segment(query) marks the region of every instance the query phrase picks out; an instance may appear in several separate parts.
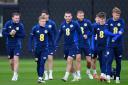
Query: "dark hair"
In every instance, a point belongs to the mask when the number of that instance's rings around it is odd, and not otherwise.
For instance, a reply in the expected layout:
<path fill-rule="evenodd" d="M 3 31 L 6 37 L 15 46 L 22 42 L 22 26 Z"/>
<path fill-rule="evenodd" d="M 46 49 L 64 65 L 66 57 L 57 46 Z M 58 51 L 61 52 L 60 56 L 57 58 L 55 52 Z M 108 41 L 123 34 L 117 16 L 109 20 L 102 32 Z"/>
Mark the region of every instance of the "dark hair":
<path fill-rule="evenodd" d="M 73 14 L 69 11 L 66 11 L 65 14 Z"/>
<path fill-rule="evenodd" d="M 117 7 L 115 7 L 112 9 L 112 13 L 114 13 L 121 14 L 121 10 Z"/>
<path fill-rule="evenodd" d="M 20 16 L 22 15 L 18 12 L 13 12 L 12 15 L 12 17 L 16 16 Z"/>
<path fill-rule="evenodd" d="M 106 18 L 106 13 L 104 12 L 99 12 L 96 16 L 100 18 Z"/>
<path fill-rule="evenodd" d="M 84 13 L 84 11 L 83 10 L 79 10 L 78 9 L 77 14 L 80 13 Z"/>
<path fill-rule="evenodd" d="M 44 9 L 43 11 L 42 9 L 42 13 L 44 13 L 48 15 L 49 15 L 48 11 Z"/>

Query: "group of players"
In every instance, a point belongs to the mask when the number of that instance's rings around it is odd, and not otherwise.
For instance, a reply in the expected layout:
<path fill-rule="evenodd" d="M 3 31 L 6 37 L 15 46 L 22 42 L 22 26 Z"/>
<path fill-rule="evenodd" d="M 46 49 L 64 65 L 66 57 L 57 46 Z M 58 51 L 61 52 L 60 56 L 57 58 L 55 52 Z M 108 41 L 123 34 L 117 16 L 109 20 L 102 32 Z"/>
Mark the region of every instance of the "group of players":
<path fill-rule="evenodd" d="M 64 15 L 64 20 L 61 24 L 59 30 L 57 31 L 55 22 L 53 20 L 49 19 L 49 15 L 47 11 L 46 10 L 42 11 L 42 12 L 38 19 L 38 23 L 34 26 L 33 27 L 30 33 L 30 35 L 28 47 L 29 51 L 34 53 L 35 59 L 37 63 L 37 67 L 38 81 L 40 83 L 44 83 L 46 79 L 47 80 L 52 80 L 53 78 L 53 55 L 58 47 L 60 46 L 59 42 L 61 38 L 62 34 L 64 38 L 64 56 L 67 62 L 66 71 L 64 76 L 62 79 L 63 81 L 67 81 L 70 74 L 74 75 L 73 76 L 73 80 L 71 81 L 79 81 L 81 78 L 81 57 L 83 53 L 85 57 L 87 62 L 87 68 L 86 73 L 89 79 L 98 78 L 102 81 L 103 80 L 104 80 L 108 83 L 110 83 L 112 68 L 112 64 L 114 57 L 116 61 L 116 75 L 115 73 L 116 79 L 115 83 L 120 83 L 121 61 L 123 49 L 122 42 L 122 37 L 124 30 L 124 23 L 123 19 L 120 18 L 121 12 L 120 8 L 115 7 L 112 11 L 112 18 L 106 20 L 106 14 L 105 12 L 101 12 L 97 13 L 95 20 L 95 23 L 92 24 L 90 20 L 85 18 L 85 14 L 83 10 L 78 10 L 76 15 L 77 19 L 78 20 L 73 20 L 72 12 L 66 11 Z M 25 36 L 24 26 L 23 25 L 21 21 L 20 23 L 20 14 L 18 13 L 13 13 L 12 15 L 12 19 L 6 22 L 2 31 L 3 36 L 6 38 L 6 45 L 11 67 L 13 72 L 14 72 L 12 79 L 12 81 L 17 81 L 18 79 L 19 58 L 21 47 L 21 41 Z M 97 58 L 98 58 L 100 66 L 100 69 L 101 73 L 99 78 L 97 75 L 96 66 L 96 62 Z M 93 75 L 91 72 L 91 67 L 93 70 Z M 43 78 L 43 73 L 45 76 L 44 80 Z M 73 62 L 74 58 L 77 61 Z"/>

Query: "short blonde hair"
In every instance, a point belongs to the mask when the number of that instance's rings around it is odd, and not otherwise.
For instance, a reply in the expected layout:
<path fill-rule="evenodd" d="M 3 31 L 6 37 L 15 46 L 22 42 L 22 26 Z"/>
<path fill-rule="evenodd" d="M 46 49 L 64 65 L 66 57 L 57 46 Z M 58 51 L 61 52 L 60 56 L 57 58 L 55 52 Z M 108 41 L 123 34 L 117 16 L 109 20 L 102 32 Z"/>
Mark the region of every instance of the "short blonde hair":
<path fill-rule="evenodd" d="M 121 10 L 117 7 L 114 7 L 112 11 L 112 13 L 114 13 L 121 14 Z"/>
<path fill-rule="evenodd" d="M 40 20 L 45 19 L 45 20 L 47 19 L 43 16 L 39 16 L 38 20 Z"/>

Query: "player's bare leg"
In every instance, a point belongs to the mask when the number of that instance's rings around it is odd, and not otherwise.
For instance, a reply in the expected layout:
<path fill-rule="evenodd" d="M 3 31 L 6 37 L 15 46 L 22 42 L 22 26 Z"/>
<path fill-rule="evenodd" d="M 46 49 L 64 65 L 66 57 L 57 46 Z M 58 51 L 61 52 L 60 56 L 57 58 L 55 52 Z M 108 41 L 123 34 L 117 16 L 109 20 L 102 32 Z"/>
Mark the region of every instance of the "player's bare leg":
<path fill-rule="evenodd" d="M 81 54 L 77 54 L 76 57 L 76 70 L 78 79 L 81 79 L 81 72 L 80 74 L 81 68 Z"/>
<path fill-rule="evenodd" d="M 72 79 L 73 83 L 74 81 L 78 81 L 76 70 L 75 65 L 76 64 L 72 63 L 72 67 L 70 73 L 72 73 L 73 77 L 73 81 Z"/>
<path fill-rule="evenodd" d="M 45 66 L 44 76 L 45 76 L 44 80 L 49 80 L 48 73 L 48 61 L 46 61 Z"/>
<path fill-rule="evenodd" d="M 89 79 L 93 79 L 93 77 L 90 71 L 91 67 L 91 57 L 90 56 L 86 56 L 87 66 L 87 71 L 86 72 L 89 78 Z"/>
<path fill-rule="evenodd" d="M 96 68 L 96 65 L 97 57 L 93 57 L 95 58 L 92 58 L 92 64 L 93 74 L 93 78 L 98 79 Z"/>
<path fill-rule="evenodd" d="M 48 63 L 49 75 L 49 79 L 52 80 L 53 78 L 53 74 L 52 76 L 53 70 L 53 56 L 52 55 L 48 55 Z"/>
<path fill-rule="evenodd" d="M 12 79 L 12 81 L 17 81 L 18 79 L 18 75 L 19 63 L 19 56 L 17 56 L 15 55 L 13 59 L 14 65 L 14 73 Z"/>
<path fill-rule="evenodd" d="M 53 56 L 52 55 L 48 55 L 48 59 L 45 65 L 45 69 L 44 73 L 45 75 L 45 79 L 43 80 L 50 80 L 48 79 L 52 80 L 53 78 L 53 74 L 52 76 L 53 70 L 52 71 L 53 67 Z"/>
<path fill-rule="evenodd" d="M 11 59 L 8 61 L 10 62 L 11 70 L 14 71 L 14 61 L 15 60 Z"/>
<path fill-rule="evenodd" d="M 63 81 L 67 81 L 71 70 L 72 69 L 73 59 L 71 56 L 68 56 L 67 61 L 67 65 L 65 75 L 62 79 Z"/>

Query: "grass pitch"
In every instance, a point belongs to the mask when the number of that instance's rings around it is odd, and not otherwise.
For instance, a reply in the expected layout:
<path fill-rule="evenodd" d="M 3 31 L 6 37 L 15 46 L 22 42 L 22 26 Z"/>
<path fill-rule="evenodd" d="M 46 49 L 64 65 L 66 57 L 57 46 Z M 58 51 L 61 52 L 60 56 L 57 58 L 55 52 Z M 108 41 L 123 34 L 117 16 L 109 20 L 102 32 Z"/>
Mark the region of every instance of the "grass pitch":
<path fill-rule="evenodd" d="M 8 59 L 2 57 L 2 59 L 0 56 L 0 85 L 38 85 L 37 81 L 36 64 L 33 59 L 21 59 L 20 62 L 19 76 L 19 80 L 15 82 L 13 82 L 11 81 L 12 73 L 10 69 L 10 68 L 9 64 Z M 82 79 L 80 81 L 76 82 L 71 82 L 72 78 L 72 75 L 70 75 L 68 82 L 65 82 L 61 81 L 61 79 L 64 75 L 65 71 L 66 63 L 64 60 L 54 60 L 54 70 L 53 74 L 54 80 L 52 80 L 46 81 L 46 84 L 44 85 L 108 85 L 106 82 L 101 82 L 95 79 L 91 80 L 89 80 L 86 74 L 86 62 L 84 61 L 82 61 L 82 71 L 81 76 L 82 74 Z M 128 85 L 128 61 L 123 61 L 122 64 L 121 81 L 121 83 L 117 85 Z M 109 85 L 114 85 L 116 85 L 114 80 L 113 79 Z M 99 70 L 99 64 L 97 61 L 97 68 L 98 74 L 100 73 Z"/>

